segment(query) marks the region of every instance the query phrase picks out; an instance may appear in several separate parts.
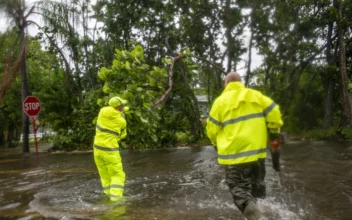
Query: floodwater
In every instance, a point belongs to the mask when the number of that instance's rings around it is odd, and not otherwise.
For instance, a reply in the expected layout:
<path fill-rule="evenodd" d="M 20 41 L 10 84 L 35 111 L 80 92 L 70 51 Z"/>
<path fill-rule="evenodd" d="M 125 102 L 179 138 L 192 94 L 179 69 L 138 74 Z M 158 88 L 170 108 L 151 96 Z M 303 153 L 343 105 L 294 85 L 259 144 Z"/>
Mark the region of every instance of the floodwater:
<path fill-rule="evenodd" d="M 152 220 L 156 219 L 165 220 L 193 220 L 244 219 L 233 203 L 224 180 L 225 175 L 223 167 L 219 166 L 216 161 L 216 153 L 211 146 L 196 148 L 178 148 L 158 150 L 136 151 L 121 151 L 126 176 L 125 193 L 124 201 L 120 204 L 111 204 L 103 197 L 99 177 L 94 162 L 92 153 L 40 153 L 38 161 L 34 153 L 28 158 L 0 154 L 0 219 L 18 219 L 22 220 L 37 219 L 91 219 Z M 265 220 L 348 220 L 352 219 L 352 152 L 348 151 L 349 143 L 341 142 L 290 142 L 282 146 L 282 172 L 276 173 L 271 167 L 270 154 L 267 160 L 267 198 L 258 201 L 259 207 L 264 212 Z"/>

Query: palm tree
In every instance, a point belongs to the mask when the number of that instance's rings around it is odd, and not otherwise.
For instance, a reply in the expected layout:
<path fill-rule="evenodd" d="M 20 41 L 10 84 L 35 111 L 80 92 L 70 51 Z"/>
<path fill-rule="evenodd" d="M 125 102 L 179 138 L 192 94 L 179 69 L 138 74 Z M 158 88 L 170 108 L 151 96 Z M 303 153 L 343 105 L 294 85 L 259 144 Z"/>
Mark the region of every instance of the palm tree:
<path fill-rule="evenodd" d="M 4 12 L 12 21 L 16 25 L 18 29 L 18 33 L 20 46 L 19 55 L 18 59 L 21 72 L 22 96 L 22 103 L 28 95 L 28 88 L 26 66 L 26 29 L 29 23 L 27 18 L 33 13 L 35 8 L 35 4 L 30 5 L 32 6 L 27 6 L 25 0 L 0 0 L 0 11 Z M 29 130 L 29 119 L 27 115 L 26 115 L 23 110 L 22 117 L 23 141 L 23 153 L 29 153 L 29 144 L 28 140 Z M 6 74 L 16 75 L 17 73 L 11 71 Z M 18 68 L 12 68 L 12 70 L 16 70 Z"/>

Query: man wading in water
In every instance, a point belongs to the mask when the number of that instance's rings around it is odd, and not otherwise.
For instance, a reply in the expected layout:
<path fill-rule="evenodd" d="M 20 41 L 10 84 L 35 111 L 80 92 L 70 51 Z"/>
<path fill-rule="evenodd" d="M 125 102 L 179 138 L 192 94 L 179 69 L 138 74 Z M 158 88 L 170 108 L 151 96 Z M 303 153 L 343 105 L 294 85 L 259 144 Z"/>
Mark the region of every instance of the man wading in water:
<path fill-rule="evenodd" d="M 225 165 L 226 175 L 226 182 L 233 197 L 234 203 L 247 219 L 252 220 L 258 220 L 262 215 L 260 210 L 256 204 L 256 198 L 264 198 L 266 193 L 264 184 L 265 170 L 265 164 L 267 140 L 267 129 L 272 133 L 278 134 L 283 124 L 279 107 L 269 98 L 257 91 L 245 88 L 238 73 L 231 72 L 226 76 L 225 83 L 225 88 L 223 92 L 215 101 L 211 109 L 206 128 L 208 137 L 217 149 L 218 159 L 219 164 Z"/>
<path fill-rule="evenodd" d="M 123 195 L 124 189 L 125 176 L 120 155 L 118 142 L 122 139 L 126 137 L 126 121 L 123 115 L 124 108 L 127 110 L 128 107 L 123 107 L 128 102 L 118 97 L 114 97 L 109 100 L 109 106 L 104 107 L 100 110 L 97 121 L 96 130 L 96 135 L 94 141 L 94 159 L 99 172 L 104 193 L 109 197 L 112 202 L 120 201 Z"/>

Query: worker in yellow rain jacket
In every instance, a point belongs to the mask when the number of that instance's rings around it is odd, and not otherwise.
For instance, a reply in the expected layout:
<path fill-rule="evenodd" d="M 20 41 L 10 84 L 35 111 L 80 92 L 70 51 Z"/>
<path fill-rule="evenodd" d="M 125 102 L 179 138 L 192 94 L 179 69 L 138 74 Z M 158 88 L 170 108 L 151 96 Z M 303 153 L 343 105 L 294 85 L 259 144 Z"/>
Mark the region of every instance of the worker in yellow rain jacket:
<path fill-rule="evenodd" d="M 234 205 L 250 220 L 256 220 L 260 218 L 262 214 L 256 203 L 256 198 L 261 198 L 265 197 L 265 187 L 264 183 L 265 171 L 265 164 L 268 127 L 270 132 L 279 133 L 280 129 L 283 124 L 280 111 L 279 106 L 270 99 L 259 92 L 245 87 L 241 82 L 240 74 L 231 71 L 226 77 L 225 82 L 225 88 L 222 94 L 215 100 L 211 109 L 206 128 L 207 135 L 217 150 L 218 164 L 225 165 L 226 177 L 226 182 L 233 197 Z"/>
<path fill-rule="evenodd" d="M 119 151 L 119 146 L 118 141 L 126 137 L 126 121 L 123 114 L 124 105 L 128 102 L 118 97 L 114 97 L 109 100 L 109 106 L 101 108 L 98 117 L 96 127 L 96 135 L 94 141 L 94 159 L 100 176 L 103 189 L 105 194 L 110 197 L 110 201 L 118 201 L 123 195 L 124 189 L 125 175 Z"/>

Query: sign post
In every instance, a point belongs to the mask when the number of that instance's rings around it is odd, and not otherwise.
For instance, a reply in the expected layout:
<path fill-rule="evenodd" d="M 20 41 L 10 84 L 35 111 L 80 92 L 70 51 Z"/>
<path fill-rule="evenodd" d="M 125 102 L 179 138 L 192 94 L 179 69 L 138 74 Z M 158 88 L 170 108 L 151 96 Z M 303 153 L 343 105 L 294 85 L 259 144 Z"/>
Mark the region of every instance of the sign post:
<path fill-rule="evenodd" d="M 41 109 L 40 105 L 40 101 L 34 96 L 27 96 L 23 103 L 23 107 L 24 111 L 29 117 L 33 124 L 34 136 L 36 148 L 36 153 L 38 159 L 38 147 L 36 135 L 36 124 L 35 122 L 39 113 Z"/>

